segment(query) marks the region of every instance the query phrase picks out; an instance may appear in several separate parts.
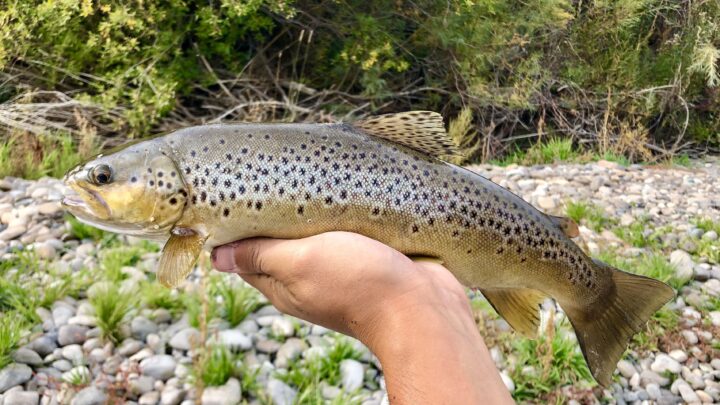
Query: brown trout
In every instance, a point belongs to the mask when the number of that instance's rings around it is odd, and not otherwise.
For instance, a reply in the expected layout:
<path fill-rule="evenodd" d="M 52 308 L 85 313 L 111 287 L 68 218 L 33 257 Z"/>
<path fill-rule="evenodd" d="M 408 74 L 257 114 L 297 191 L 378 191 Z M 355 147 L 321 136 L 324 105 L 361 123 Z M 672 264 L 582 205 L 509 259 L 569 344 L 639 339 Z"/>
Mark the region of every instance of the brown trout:
<path fill-rule="evenodd" d="M 556 300 L 570 319 L 590 370 L 600 384 L 607 386 L 630 337 L 640 330 L 651 315 L 674 296 L 674 290 L 660 281 L 620 271 L 587 256 L 569 237 L 577 236 L 577 226 L 569 219 L 546 215 L 514 194 L 479 175 L 439 159 L 454 152 L 439 113 L 416 111 L 375 117 L 350 124 L 234 124 L 191 127 L 135 144 L 72 169 L 64 180 L 77 194 L 65 198 L 64 206 L 81 221 L 109 231 L 166 241 L 156 277 L 164 286 L 178 286 L 191 271 L 201 251 L 236 240 L 253 237 L 301 238 L 329 231 L 347 231 L 362 234 L 386 244 L 411 257 L 439 259 L 466 287 L 479 288 L 495 309 L 516 331 L 532 337 L 538 333 L 540 303 L 548 296 Z"/>

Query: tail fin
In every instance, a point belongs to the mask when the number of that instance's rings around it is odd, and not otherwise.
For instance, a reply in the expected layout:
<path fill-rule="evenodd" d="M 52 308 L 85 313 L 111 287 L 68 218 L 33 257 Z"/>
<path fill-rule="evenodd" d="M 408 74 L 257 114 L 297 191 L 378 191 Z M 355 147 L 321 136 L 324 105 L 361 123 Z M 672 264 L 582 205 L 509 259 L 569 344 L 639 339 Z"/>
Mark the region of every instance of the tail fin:
<path fill-rule="evenodd" d="M 611 383 L 611 377 L 632 336 L 639 331 L 654 313 L 675 296 L 675 292 L 669 285 L 654 279 L 624 272 L 599 261 L 595 261 L 596 265 L 610 270 L 614 286 L 608 295 L 598 300 L 598 306 L 591 308 L 580 308 L 569 305 L 566 313 L 573 326 L 584 356 L 593 375 L 599 384 L 606 387 Z"/>

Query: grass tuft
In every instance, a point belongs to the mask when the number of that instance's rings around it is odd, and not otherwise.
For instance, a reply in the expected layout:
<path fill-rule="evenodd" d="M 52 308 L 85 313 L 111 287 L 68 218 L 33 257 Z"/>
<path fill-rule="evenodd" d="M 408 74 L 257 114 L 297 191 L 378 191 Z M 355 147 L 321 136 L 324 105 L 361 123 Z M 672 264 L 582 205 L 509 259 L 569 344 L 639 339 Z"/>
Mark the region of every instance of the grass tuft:
<path fill-rule="evenodd" d="M 210 345 L 203 353 L 200 357 L 193 373 L 197 373 L 194 377 L 202 380 L 204 386 L 219 386 L 225 384 L 229 378 L 235 376 L 237 372 L 235 364 L 235 357 L 226 346 L 220 345 Z"/>
<path fill-rule="evenodd" d="M 299 390 L 298 398 L 305 398 L 304 403 L 311 403 L 310 398 L 315 398 L 320 388 L 320 382 L 323 381 L 331 385 L 337 385 L 340 381 L 340 364 L 342 360 L 349 359 L 359 359 L 360 355 L 354 348 L 349 340 L 339 335 L 335 343 L 328 351 L 326 356 L 308 359 L 297 359 L 291 363 L 287 372 L 277 376 L 279 378 L 289 384 L 296 386 Z"/>
<path fill-rule="evenodd" d="M 152 280 L 153 281 L 144 282 L 141 287 L 141 293 L 143 301 L 147 307 L 156 309 L 161 308 L 167 309 L 172 314 L 176 314 L 182 311 L 183 307 L 183 299 L 177 292 L 177 291 L 163 286 L 156 281 Z"/>
<path fill-rule="evenodd" d="M 539 338 L 534 340 L 517 336 L 512 344 L 513 352 L 519 357 L 516 365 L 511 371 L 510 375 L 516 385 L 516 389 L 513 395 L 516 400 L 536 400 L 554 392 L 559 391 L 560 387 L 569 384 L 576 384 L 583 380 L 589 383 L 593 382 L 591 374 L 575 341 L 563 336 L 559 333 L 561 326 L 555 326 L 551 318 L 545 334 Z"/>
<path fill-rule="evenodd" d="M 123 320 L 132 308 L 131 304 L 133 297 L 129 294 L 121 292 L 115 284 L 110 284 L 106 287 L 101 289 L 91 296 L 89 300 L 94 310 L 97 324 L 101 331 L 101 336 L 105 339 L 117 343 L 123 339 L 121 328 Z"/>
<path fill-rule="evenodd" d="M 218 291 L 222 299 L 221 309 L 226 320 L 234 327 L 243 321 L 248 315 L 256 310 L 260 305 L 260 297 L 257 291 L 252 287 L 239 283 L 226 282 L 218 285 Z"/>
<path fill-rule="evenodd" d="M 26 329 L 29 325 L 25 318 L 15 312 L 4 312 L 2 316 L 0 316 L 0 369 L 1 369 L 11 362 L 11 355 L 18 346 L 18 344 L 22 335 L 21 331 Z"/>
<path fill-rule="evenodd" d="M 602 209 L 595 205 L 582 201 L 569 201 L 566 205 L 566 215 L 578 224 L 583 224 L 590 228 L 596 232 L 600 232 L 604 229 L 606 229 L 613 225 L 616 221 L 607 217 Z"/>

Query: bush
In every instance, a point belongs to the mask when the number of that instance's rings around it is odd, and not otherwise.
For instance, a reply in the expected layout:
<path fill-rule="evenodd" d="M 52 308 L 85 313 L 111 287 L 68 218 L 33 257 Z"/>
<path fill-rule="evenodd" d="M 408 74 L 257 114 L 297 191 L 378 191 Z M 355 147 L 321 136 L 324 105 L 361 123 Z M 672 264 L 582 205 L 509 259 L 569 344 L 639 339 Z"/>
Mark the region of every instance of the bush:
<path fill-rule="evenodd" d="M 666 0 L 630 0 L 592 3 L 556 0 L 529 2 L 492 0 L 399 2 L 268 0 L 201 2 L 168 0 L 53 2 L 11 0 L 0 14 L 5 27 L 0 34 L 0 66 L 7 80 L 0 94 L 0 102 L 37 103 L 45 126 L 64 126 L 79 132 L 83 125 L 97 130 L 99 136 L 131 137 L 213 119 L 236 120 L 301 119 L 326 120 L 348 114 L 404 110 L 414 108 L 441 110 L 448 118 L 470 109 L 469 123 L 460 142 L 472 146 L 472 159 L 485 159 L 536 143 L 536 139 L 571 138 L 573 146 L 595 146 L 601 154 L 626 155 L 634 160 L 652 158 L 653 150 L 672 150 L 684 140 L 720 144 L 718 49 L 720 42 L 720 5 L 716 2 L 673 2 Z M 49 111 L 44 92 L 29 101 L 21 97 L 30 88 L 53 89 L 73 95 Z M 35 114 L 0 122 L 32 131 Z M 70 108 L 59 116 L 59 108 Z"/>

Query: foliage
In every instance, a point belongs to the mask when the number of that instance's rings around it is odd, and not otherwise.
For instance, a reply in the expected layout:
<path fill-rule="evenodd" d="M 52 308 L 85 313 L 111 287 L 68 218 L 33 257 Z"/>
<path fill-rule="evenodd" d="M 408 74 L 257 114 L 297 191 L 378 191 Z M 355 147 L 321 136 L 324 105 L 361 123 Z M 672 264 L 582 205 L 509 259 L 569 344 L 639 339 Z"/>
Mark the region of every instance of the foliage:
<path fill-rule="evenodd" d="M 133 297 L 128 293 L 122 292 L 115 284 L 109 283 L 100 288 L 88 299 L 93 308 L 95 316 L 103 338 L 116 343 L 120 342 L 123 338 L 122 333 L 121 326 L 126 316 L 132 308 Z"/>
<path fill-rule="evenodd" d="M 228 321 L 232 328 L 244 320 L 247 316 L 258 308 L 260 304 L 258 291 L 250 286 L 238 283 L 226 282 L 219 285 L 219 293 L 222 298 L 222 312 L 224 316 Z"/>
<path fill-rule="evenodd" d="M 561 386 L 571 383 L 575 384 L 581 381 L 592 381 L 592 377 L 576 342 L 568 338 L 566 334 L 559 333 L 562 328 L 550 320 L 545 334 L 535 340 L 518 336 L 512 343 L 513 352 L 518 356 L 517 366 L 511 370 L 510 376 L 517 386 L 513 396 L 517 400 L 537 399 L 557 390 Z"/>
<path fill-rule="evenodd" d="M 79 152 L 72 136 L 66 133 L 51 133 L 46 136 L 39 137 L 28 134 L 20 135 L 10 135 L 6 142 L 0 144 L 0 178 L 7 176 L 19 176 L 29 179 L 37 179 L 45 176 L 60 177 L 87 157 Z"/>
<path fill-rule="evenodd" d="M 230 377 L 236 375 L 235 357 L 226 346 L 217 344 L 206 348 L 202 355 L 200 356 L 199 363 L 194 370 L 198 374 L 194 377 L 201 379 L 205 386 L 219 386 L 225 384 Z"/>
<path fill-rule="evenodd" d="M 293 385 L 298 388 L 299 392 L 298 397 L 304 399 L 299 403 L 315 403 L 311 400 L 316 397 L 319 392 L 321 380 L 331 385 L 337 385 L 340 380 L 340 363 L 346 359 L 357 359 L 361 356 L 353 347 L 351 343 L 348 339 L 338 335 L 338 338 L 325 356 L 313 356 L 309 358 L 297 359 L 291 363 L 287 372 L 277 376 L 287 383 Z"/>
<path fill-rule="evenodd" d="M 33 105 L 40 113 L 18 116 L 16 110 L 0 111 L 6 125 L 21 130 L 20 138 L 43 132 L 37 128 L 68 129 L 80 144 L 84 133 L 133 137 L 212 119 L 297 119 L 339 117 L 349 114 L 403 110 L 411 108 L 440 110 L 448 117 L 458 117 L 451 133 L 473 159 L 488 160 L 519 148 L 532 148 L 529 161 L 551 161 L 571 152 L 570 144 L 581 150 L 594 147 L 601 156 L 653 159 L 648 142 L 672 151 L 685 140 L 720 144 L 718 49 L 720 42 L 720 5 L 716 2 L 673 2 L 666 0 L 631 0 L 589 3 L 555 0 L 529 2 L 492 0 L 396 2 L 269 0 L 203 2 L 148 0 L 140 1 L 54 2 L 10 0 L 0 13 L 4 28 L 0 34 L 0 73 L 6 78 L 0 101 L 12 100 L 13 105 Z M 89 148 L 68 148 L 62 135 L 52 135 L 58 151 L 51 165 L 37 168 L 24 166 L 32 175 L 59 174 Z M 71 99 L 48 106 L 49 89 L 72 94 Z M 7 141 L 0 153 L 0 169 L 9 170 Z M 22 98 L 29 88 L 46 89 L 39 96 Z M 35 155 L 34 163 L 47 160 Z"/>
<path fill-rule="evenodd" d="M 120 247 L 115 247 L 103 250 L 101 257 L 101 268 L 104 272 L 105 278 L 112 282 L 118 282 L 126 278 L 126 275 L 122 272 L 122 268 L 126 266 L 133 266 L 138 263 L 141 258 L 143 251 L 140 247 L 129 247 L 124 246 Z"/>
<path fill-rule="evenodd" d="M 142 301 L 150 308 L 161 308 L 166 309 L 172 313 L 179 313 L 184 308 L 182 295 L 181 297 L 176 290 L 167 288 L 155 280 L 151 280 L 143 283 L 141 289 Z"/>
<path fill-rule="evenodd" d="M 582 201 L 569 201 L 566 205 L 566 215 L 578 224 L 585 224 L 596 232 L 599 232 L 611 226 L 615 221 L 612 219 L 607 217 L 601 208 L 593 204 Z"/>
<path fill-rule="evenodd" d="M 11 354 L 17 347 L 22 335 L 22 331 L 26 329 L 28 325 L 23 317 L 13 312 L 4 312 L 2 317 L 0 317 L 0 369 L 1 369 L 11 362 Z"/>

